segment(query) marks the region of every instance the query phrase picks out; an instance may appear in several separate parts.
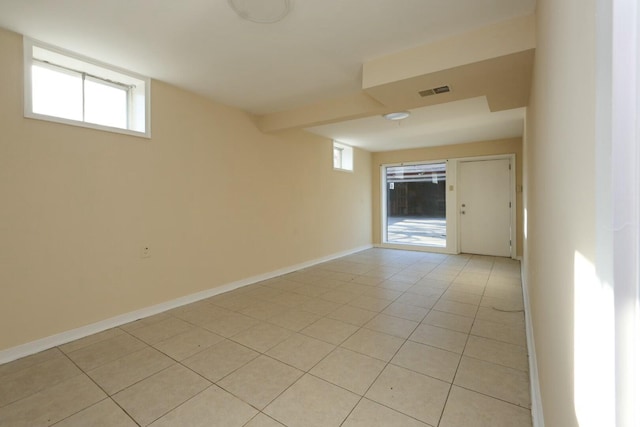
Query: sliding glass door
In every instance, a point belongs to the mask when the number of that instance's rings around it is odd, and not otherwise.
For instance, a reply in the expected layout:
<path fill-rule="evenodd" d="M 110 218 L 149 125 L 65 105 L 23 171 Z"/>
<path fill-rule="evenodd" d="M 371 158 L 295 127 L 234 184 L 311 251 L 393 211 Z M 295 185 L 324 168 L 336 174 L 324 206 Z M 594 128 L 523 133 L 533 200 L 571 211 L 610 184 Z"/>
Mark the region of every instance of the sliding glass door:
<path fill-rule="evenodd" d="M 446 162 L 428 163 L 383 167 L 383 176 L 385 188 L 386 200 L 384 238 L 385 243 L 407 245 L 415 245 L 445 248 L 447 244 L 446 197 L 447 186 L 446 181 Z"/>

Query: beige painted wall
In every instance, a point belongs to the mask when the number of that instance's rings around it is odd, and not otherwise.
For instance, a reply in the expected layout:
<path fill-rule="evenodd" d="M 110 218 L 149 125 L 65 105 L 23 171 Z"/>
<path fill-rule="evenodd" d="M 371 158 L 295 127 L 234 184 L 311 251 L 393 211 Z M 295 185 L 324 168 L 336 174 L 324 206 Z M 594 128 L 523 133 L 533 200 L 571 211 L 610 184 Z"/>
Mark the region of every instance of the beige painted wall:
<path fill-rule="evenodd" d="M 152 83 L 152 140 L 22 118 L 22 37 L 0 29 L 0 283 L 0 350 L 18 345 L 186 295 L 371 243 L 371 154 L 356 149 L 354 174 L 332 171 L 332 141 L 302 132 L 274 135 L 261 134 L 248 114 L 210 101 L 158 81 Z M 153 256 L 141 260 L 140 247 L 149 244 Z"/>
<path fill-rule="evenodd" d="M 527 15 L 500 22 L 423 45 L 369 60 L 363 64 L 363 89 L 391 83 L 478 62 L 535 48 L 535 15 Z"/>
<path fill-rule="evenodd" d="M 372 232 L 374 244 L 381 244 L 381 186 L 380 165 L 387 164 L 435 160 L 506 154 L 516 154 L 516 210 L 517 255 L 522 255 L 523 225 L 522 193 L 520 189 L 522 185 L 522 140 L 518 138 L 510 139 L 441 146 L 436 147 L 372 153 L 372 203 L 373 225 Z"/>
<path fill-rule="evenodd" d="M 580 425 L 577 419 L 575 363 L 576 324 L 574 320 L 576 289 L 588 283 L 578 283 L 574 273 L 576 254 L 593 263 L 595 254 L 595 183 L 596 169 L 595 146 L 595 0 L 569 0 L 565 1 L 537 0 L 537 48 L 531 99 L 527 114 L 527 132 L 525 140 L 525 208 L 527 212 L 527 229 L 524 250 L 525 279 L 528 286 L 545 425 L 569 427 Z M 580 393 L 598 393 L 598 387 L 584 377 Z M 592 375 L 608 367 L 593 363 L 588 367 Z M 598 411 L 603 408 L 604 400 L 594 400 L 591 410 Z M 614 425 L 608 423 L 600 424 L 592 418 L 587 425 Z M 599 345 L 593 336 L 594 354 Z M 595 310 L 589 315 L 598 317 L 602 314 Z"/>

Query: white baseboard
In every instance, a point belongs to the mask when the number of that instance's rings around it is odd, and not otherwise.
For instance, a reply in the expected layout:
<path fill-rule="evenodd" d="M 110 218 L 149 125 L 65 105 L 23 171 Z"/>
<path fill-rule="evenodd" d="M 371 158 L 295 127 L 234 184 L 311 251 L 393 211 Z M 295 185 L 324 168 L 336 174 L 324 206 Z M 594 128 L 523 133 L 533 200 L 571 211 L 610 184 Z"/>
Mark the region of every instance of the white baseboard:
<path fill-rule="evenodd" d="M 544 420 L 539 381 L 535 346 L 530 308 L 529 291 L 527 280 L 526 272 L 524 268 L 524 262 L 521 260 L 521 273 L 524 305 L 525 309 L 525 321 L 528 352 L 530 382 L 531 408 L 532 421 L 533 427 L 544 427 Z"/>
<path fill-rule="evenodd" d="M 5 363 L 61 345 L 93 334 L 178 307 L 198 301 L 245 286 L 276 277 L 359 252 L 374 247 L 371 245 L 366 245 L 280 269 L 263 274 L 247 278 L 186 296 L 100 321 L 95 323 L 40 339 L 4 350 L 0 351 L 0 364 Z"/>
<path fill-rule="evenodd" d="M 406 245 L 404 244 L 379 243 L 375 243 L 372 247 L 386 249 L 405 250 L 417 252 L 437 253 L 442 254 L 451 255 L 457 253 L 449 251 L 445 248 L 433 246 Z"/>

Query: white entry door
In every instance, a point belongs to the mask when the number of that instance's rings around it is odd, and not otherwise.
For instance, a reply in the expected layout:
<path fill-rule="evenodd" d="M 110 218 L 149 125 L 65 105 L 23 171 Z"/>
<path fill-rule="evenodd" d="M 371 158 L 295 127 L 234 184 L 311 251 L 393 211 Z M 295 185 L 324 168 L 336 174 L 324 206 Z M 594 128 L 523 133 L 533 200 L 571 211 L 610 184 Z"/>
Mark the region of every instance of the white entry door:
<path fill-rule="evenodd" d="M 499 160 L 465 161 L 459 163 L 459 218 L 460 248 L 463 253 L 479 254 L 506 257 L 511 255 L 511 176 L 509 159 L 497 159 Z"/>

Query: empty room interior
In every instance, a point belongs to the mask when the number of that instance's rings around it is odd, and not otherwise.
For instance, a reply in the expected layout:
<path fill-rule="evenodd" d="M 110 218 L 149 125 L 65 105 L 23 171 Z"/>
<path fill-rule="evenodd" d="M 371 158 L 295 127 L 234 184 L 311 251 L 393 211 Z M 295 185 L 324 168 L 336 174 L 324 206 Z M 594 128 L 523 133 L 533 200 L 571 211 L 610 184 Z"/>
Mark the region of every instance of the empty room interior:
<path fill-rule="evenodd" d="M 638 276 L 640 161 L 638 143 L 640 9 L 634 0 L 484 0 L 434 1 L 335 0 L 45 1 L 0 0 L 0 426 L 304 426 L 551 427 L 640 425 L 640 319 Z"/>

